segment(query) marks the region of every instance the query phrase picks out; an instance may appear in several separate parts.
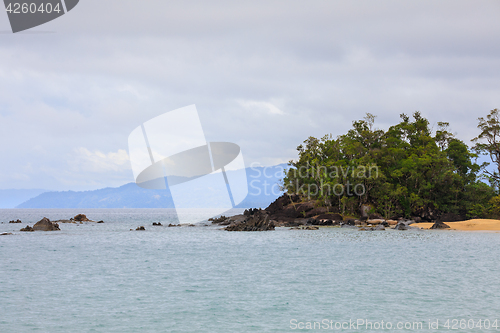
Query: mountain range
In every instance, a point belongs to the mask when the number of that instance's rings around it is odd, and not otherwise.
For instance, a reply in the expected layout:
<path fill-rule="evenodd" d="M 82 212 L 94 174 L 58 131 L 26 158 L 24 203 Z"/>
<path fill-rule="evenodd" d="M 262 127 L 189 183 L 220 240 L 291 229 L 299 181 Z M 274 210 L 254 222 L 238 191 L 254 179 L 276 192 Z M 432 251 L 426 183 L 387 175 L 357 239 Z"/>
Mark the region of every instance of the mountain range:
<path fill-rule="evenodd" d="M 6 208 L 129 208 L 176 208 L 169 190 L 160 190 L 144 189 L 133 183 L 129 183 L 116 188 L 111 187 L 89 191 L 54 191 L 32 190 L 0 190 L 0 208 Z M 239 208 L 264 208 L 282 194 L 278 185 L 280 181 L 284 176 L 283 171 L 288 167 L 285 163 L 270 167 L 256 167 L 246 168 L 247 180 L 249 193 L 243 201 L 235 206 Z M 210 194 L 210 183 L 215 175 L 211 174 L 203 177 L 200 188 L 191 188 L 189 193 L 185 193 L 189 200 L 196 203 L 197 208 L 212 208 L 222 201 L 217 194 Z M 16 206 L 14 198 L 7 200 L 9 193 L 18 193 Z M 229 178 L 233 171 L 226 171 Z"/>

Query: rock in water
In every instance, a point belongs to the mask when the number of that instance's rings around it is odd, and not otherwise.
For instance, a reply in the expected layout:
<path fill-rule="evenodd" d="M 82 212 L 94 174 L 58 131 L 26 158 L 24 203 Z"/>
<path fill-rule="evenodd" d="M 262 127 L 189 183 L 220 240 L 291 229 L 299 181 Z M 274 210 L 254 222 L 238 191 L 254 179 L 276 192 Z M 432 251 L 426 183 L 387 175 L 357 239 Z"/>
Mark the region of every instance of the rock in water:
<path fill-rule="evenodd" d="M 22 221 L 18 219 L 16 220 L 9 221 L 9 223 L 12 223 L 10 224 L 15 223 L 22 223 Z"/>
<path fill-rule="evenodd" d="M 439 221 L 437 221 L 429 228 L 432 229 L 446 229 L 451 227 L 441 221 L 437 220 Z"/>
<path fill-rule="evenodd" d="M 394 229 L 397 230 L 407 230 L 408 228 L 407 224 L 403 222 L 399 222 L 395 227 Z"/>
<path fill-rule="evenodd" d="M 230 231 L 260 231 L 275 230 L 275 225 L 273 221 L 269 219 L 269 215 L 264 213 L 263 211 L 258 211 L 250 215 L 246 216 L 238 221 L 226 227 L 225 230 Z"/>
<path fill-rule="evenodd" d="M 24 228 L 20 229 L 20 231 L 27 232 L 32 232 L 34 231 L 33 228 L 28 225 Z"/>
<path fill-rule="evenodd" d="M 80 214 L 76 215 L 73 219 L 75 221 L 90 221 L 86 216 L 85 214 Z"/>
<path fill-rule="evenodd" d="M 136 228 L 136 231 L 141 231 L 145 230 L 145 227 L 144 226 L 140 226 Z"/>
<path fill-rule="evenodd" d="M 51 222 L 48 218 L 44 217 L 43 219 L 39 221 L 33 226 L 33 230 L 44 231 L 56 231 L 60 230 L 59 225 L 56 223 Z"/>

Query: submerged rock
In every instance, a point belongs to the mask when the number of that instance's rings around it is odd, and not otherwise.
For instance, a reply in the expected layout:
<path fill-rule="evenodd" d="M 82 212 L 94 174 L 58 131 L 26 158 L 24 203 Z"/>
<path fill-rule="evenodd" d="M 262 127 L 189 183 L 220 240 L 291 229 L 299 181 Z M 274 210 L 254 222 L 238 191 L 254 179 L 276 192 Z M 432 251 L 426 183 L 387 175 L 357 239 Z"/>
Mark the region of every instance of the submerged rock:
<path fill-rule="evenodd" d="M 54 223 L 49 220 L 48 218 L 44 217 L 43 219 L 39 221 L 33 226 L 33 230 L 37 231 L 59 231 L 60 229 L 58 223 Z"/>

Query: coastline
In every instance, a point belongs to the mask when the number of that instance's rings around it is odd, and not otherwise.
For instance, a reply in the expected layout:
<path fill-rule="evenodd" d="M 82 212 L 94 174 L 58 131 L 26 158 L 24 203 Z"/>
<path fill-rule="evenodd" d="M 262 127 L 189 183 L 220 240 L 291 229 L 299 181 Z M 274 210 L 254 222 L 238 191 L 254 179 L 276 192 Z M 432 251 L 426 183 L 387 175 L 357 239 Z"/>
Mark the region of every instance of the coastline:
<path fill-rule="evenodd" d="M 470 220 L 454 222 L 443 222 L 451 227 L 449 229 L 441 229 L 444 230 L 471 231 L 500 231 L 500 220 L 492 219 L 472 219 Z M 429 230 L 433 223 L 414 223 L 409 226 L 417 227 L 425 230 Z"/>

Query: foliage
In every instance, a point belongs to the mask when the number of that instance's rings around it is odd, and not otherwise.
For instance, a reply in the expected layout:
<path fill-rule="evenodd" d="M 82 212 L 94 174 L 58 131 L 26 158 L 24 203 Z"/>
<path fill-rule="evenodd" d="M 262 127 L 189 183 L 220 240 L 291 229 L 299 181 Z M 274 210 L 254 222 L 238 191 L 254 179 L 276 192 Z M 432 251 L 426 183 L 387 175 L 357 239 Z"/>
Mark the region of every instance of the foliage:
<path fill-rule="evenodd" d="M 298 160 L 289 163 L 292 167 L 282 182 L 288 192 L 319 200 L 326 205 L 335 207 L 342 214 L 358 215 L 362 204 L 370 204 L 382 215 L 387 218 L 398 216 L 418 216 L 424 219 L 433 219 L 444 213 L 454 213 L 464 216 L 486 216 L 490 210 L 490 200 L 495 194 L 493 188 L 480 181 L 481 167 L 474 162 L 478 155 L 474 152 L 489 151 L 499 162 L 500 156 L 500 124 L 497 110 L 485 120 L 480 120 L 480 127 L 483 131 L 476 141 L 483 139 L 489 140 L 487 144 L 477 143 L 474 151 L 448 131 L 449 123 L 440 122 L 434 134 L 429 125 L 429 121 L 418 112 L 414 113 L 412 118 L 404 114 L 400 115 L 401 121 L 386 131 L 373 128 L 375 116 L 368 113 L 363 120 L 354 121 L 347 133 L 334 138 L 330 135 L 319 139 L 310 137 L 298 148 Z M 494 151 L 494 144 L 498 144 L 498 151 Z"/>

